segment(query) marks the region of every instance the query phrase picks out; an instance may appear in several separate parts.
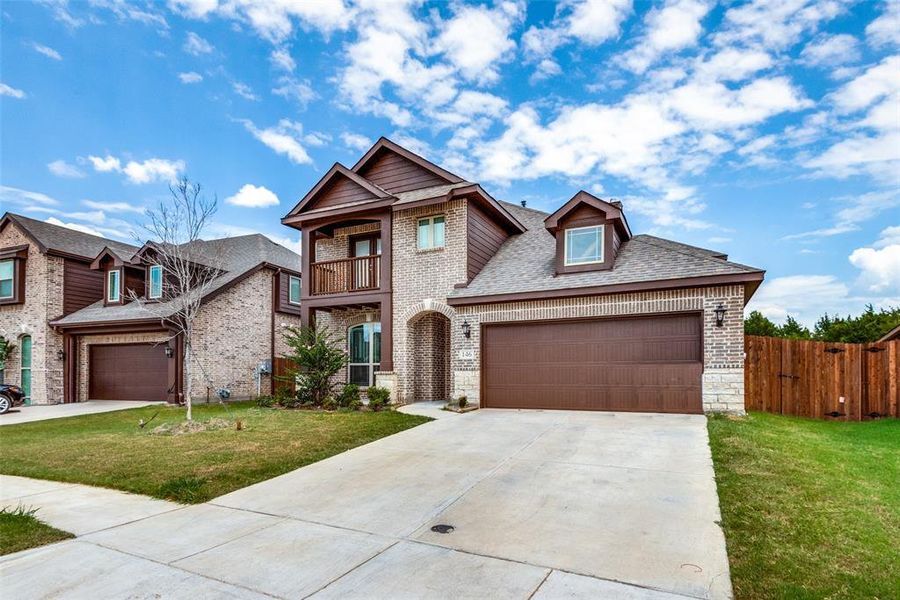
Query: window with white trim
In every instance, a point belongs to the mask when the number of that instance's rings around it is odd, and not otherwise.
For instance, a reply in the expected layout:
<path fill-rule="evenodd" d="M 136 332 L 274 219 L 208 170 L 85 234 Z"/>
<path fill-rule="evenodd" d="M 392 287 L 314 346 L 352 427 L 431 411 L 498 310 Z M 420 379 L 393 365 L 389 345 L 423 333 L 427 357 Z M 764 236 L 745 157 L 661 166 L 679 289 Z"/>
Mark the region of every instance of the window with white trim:
<path fill-rule="evenodd" d="M 0 299 L 7 299 L 15 297 L 15 265 L 14 260 L 8 260 L 0 261 Z"/>
<path fill-rule="evenodd" d="M 565 266 L 602 263 L 604 259 L 603 253 L 604 225 L 574 228 L 565 230 Z"/>
<path fill-rule="evenodd" d="M 348 375 L 348 382 L 363 387 L 374 385 L 374 373 L 380 369 L 381 344 L 381 323 L 365 323 L 348 328 L 348 346 L 349 352 Z"/>
<path fill-rule="evenodd" d="M 418 220 L 418 249 L 423 250 L 443 248 L 445 244 L 445 217 L 441 215 L 422 218 Z"/>
<path fill-rule="evenodd" d="M 149 282 L 148 297 L 151 299 L 158 299 L 162 298 L 163 292 L 163 270 L 161 265 L 151 265 L 149 269 Z"/>
<path fill-rule="evenodd" d="M 289 293 L 288 300 L 290 304 L 300 304 L 301 290 L 301 278 L 296 276 L 291 275 L 289 278 Z"/>
<path fill-rule="evenodd" d="M 112 303 L 120 301 L 120 288 L 121 274 L 120 270 L 117 269 L 108 271 L 107 276 L 107 302 Z"/>

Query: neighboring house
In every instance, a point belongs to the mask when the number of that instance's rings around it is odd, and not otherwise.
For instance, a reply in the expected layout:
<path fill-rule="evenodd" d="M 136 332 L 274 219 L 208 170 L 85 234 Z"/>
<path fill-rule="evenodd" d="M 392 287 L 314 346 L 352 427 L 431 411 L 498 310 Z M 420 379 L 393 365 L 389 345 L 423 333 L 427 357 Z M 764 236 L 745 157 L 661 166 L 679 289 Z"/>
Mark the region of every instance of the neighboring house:
<path fill-rule="evenodd" d="M 0 221 L 0 332 L 17 346 L 6 363 L 5 381 L 23 386 L 34 404 L 84 401 L 90 399 L 183 401 L 182 343 L 165 321 L 167 304 L 162 298 L 163 272 L 154 262 L 152 244 L 139 247 L 87 234 L 8 212 Z M 272 391 L 269 375 L 256 376 L 259 365 L 286 351 L 281 334 L 282 325 L 299 325 L 300 256 L 260 235 L 244 236 L 197 242 L 190 248 L 195 261 L 222 270 L 205 295 L 196 323 L 193 364 L 195 400 L 228 386 L 234 398 Z"/>
<path fill-rule="evenodd" d="M 888 332 L 877 341 L 881 342 L 885 342 L 900 339 L 900 325 L 899 325 Z"/>
<path fill-rule="evenodd" d="M 763 280 L 764 271 L 728 261 L 724 254 L 650 236 L 632 234 L 620 202 L 607 202 L 581 191 L 552 214 L 497 201 L 477 183 L 469 182 L 382 137 L 351 169 L 336 163 L 281 221 L 303 232 L 301 317 L 304 323 L 316 322 L 336 332 L 346 343 L 351 359 L 340 379 L 366 386 L 377 384 L 389 388 L 397 402 L 452 399 L 462 395 L 484 407 L 660 411 L 696 413 L 719 410 L 743 411 L 743 307 Z"/>

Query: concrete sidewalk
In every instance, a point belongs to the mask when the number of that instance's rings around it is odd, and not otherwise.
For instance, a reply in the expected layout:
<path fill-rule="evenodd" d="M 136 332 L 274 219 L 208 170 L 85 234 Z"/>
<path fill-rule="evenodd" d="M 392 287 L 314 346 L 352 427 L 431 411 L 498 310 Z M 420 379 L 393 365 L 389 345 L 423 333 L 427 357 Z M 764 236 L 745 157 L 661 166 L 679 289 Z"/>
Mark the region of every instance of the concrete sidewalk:
<path fill-rule="evenodd" d="M 0 426 L 54 419 L 83 415 L 101 413 L 136 408 L 157 404 L 163 405 L 163 402 L 120 401 L 103 400 L 94 400 L 84 402 L 50 405 L 33 405 L 14 408 L 7 413 L 0 416 Z"/>

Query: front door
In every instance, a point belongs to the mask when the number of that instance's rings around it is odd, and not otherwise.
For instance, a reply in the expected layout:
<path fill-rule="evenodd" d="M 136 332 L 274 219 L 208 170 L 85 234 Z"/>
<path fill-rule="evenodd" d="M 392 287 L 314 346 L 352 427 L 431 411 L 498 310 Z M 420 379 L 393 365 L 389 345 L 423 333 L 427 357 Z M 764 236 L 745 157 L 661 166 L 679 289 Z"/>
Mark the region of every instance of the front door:
<path fill-rule="evenodd" d="M 381 323 L 365 323 L 351 327 L 348 331 L 349 361 L 348 368 L 348 382 L 363 387 L 374 385 L 374 373 L 379 370 L 381 354 Z"/>
<path fill-rule="evenodd" d="M 20 363 L 20 385 L 24 392 L 26 404 L 31 404 L 32 372 L 32 350 L 33 344 L 31 336 L 26 335 L 21 338 L 20 343 L 21 348 L 20 353 L 21 358 Z"/>

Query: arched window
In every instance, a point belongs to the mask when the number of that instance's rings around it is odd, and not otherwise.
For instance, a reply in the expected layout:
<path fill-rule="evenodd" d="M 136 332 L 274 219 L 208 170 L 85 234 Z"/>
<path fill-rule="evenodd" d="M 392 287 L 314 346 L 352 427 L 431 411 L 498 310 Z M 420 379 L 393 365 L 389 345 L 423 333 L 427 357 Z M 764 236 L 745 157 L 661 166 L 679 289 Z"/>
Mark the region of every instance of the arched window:
<path fill-rule="evenodd" d="M 348 328 L 349 363 L 348 368 L 348 382 L 364 387 L 374 385 L 374 373 L 379 370 L 380 357 L 381 327 L 380 323 L 365 323 Z"/>

